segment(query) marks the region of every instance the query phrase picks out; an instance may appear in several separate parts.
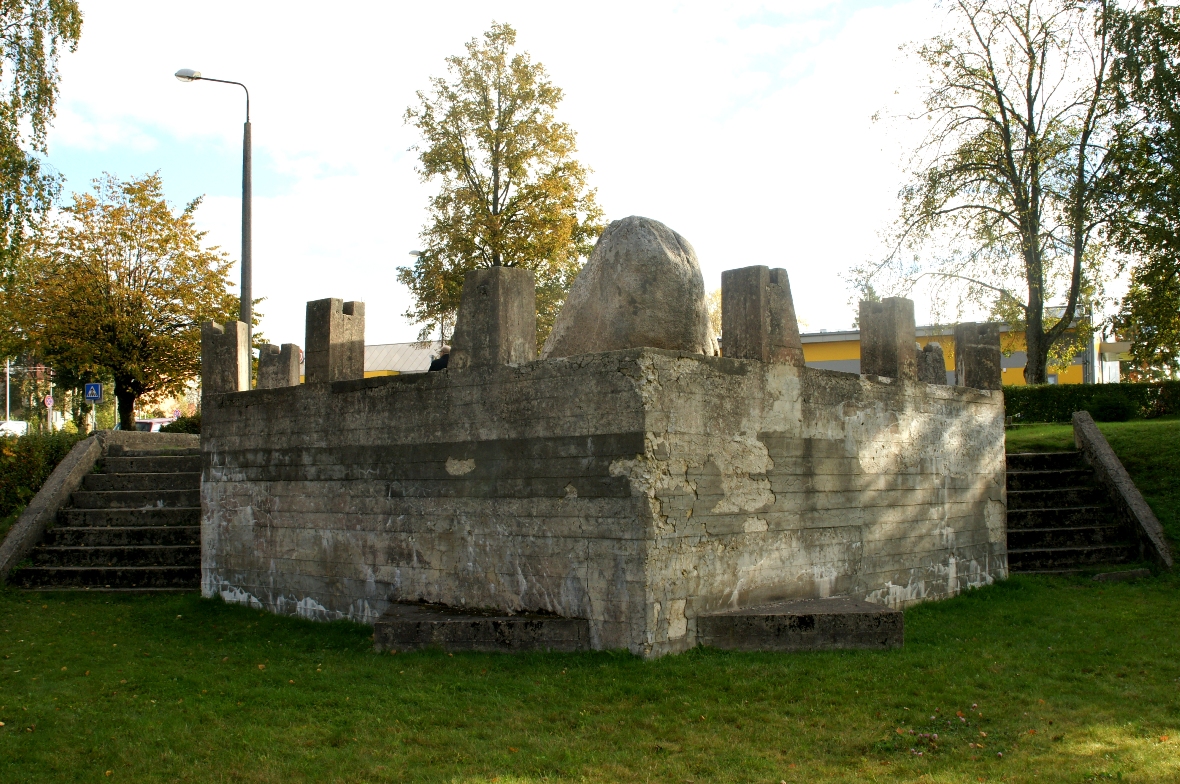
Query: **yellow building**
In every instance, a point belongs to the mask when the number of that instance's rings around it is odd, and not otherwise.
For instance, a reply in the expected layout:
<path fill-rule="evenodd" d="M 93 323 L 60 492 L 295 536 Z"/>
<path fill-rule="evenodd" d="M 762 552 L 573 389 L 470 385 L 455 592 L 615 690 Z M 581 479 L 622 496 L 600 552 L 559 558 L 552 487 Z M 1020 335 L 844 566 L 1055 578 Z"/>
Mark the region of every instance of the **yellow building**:
<path fill-rule="evenodd" d="M 804 354 L 808 366 L 855 373 L 860 373 L 860 354 L 859 331 L 847 331 L 808 333 L 802 335 Z M 1002 368 L 1004 385 L 1025 385 L 1023 373 L 1026 360 L 1024 332 L 1009 331 L 1007 326 L 1001 324 Z M 916 331 L 917 342 L 923 346 L 932 341 L 940 344 L 943 350 L 948 372 L 948 383 L 954 384 L 954 345 L 952 328 L 918 327 Z M 1064 372 L 1050 372 L 1049 383 L 1072 384 L 1084 383 L 1084 352 L 1081 352 Z M 1113 364 L 1115 376 L 1112 380 L 1117 381 L 1117 362 L 1102 365 Z"/>

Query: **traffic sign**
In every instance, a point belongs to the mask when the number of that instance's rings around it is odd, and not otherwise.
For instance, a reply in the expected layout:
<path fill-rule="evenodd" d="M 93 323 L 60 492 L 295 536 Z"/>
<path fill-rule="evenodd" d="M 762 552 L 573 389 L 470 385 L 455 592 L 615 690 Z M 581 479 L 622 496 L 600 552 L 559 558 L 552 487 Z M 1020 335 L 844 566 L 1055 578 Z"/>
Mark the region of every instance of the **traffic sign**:
<path fill-rule="evenodd" d="M 51 394 L 44 397 L 44 405 L 48 408 L 52 408 L 54 405 L 54 399 Z"/>
<path fill-rule="evenodd" d="M 103 400 L 103 385 L 100 383 L 86 383 L 84 386 L 84 399 L 90 403 L 101 403 Z"/>

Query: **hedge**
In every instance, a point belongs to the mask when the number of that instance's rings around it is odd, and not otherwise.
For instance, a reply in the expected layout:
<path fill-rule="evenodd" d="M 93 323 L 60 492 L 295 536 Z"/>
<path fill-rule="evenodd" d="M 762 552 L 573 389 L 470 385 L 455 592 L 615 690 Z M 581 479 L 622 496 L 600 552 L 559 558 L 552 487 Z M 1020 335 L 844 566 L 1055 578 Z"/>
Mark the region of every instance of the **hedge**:
<path fill-rule="evenodd" d="M 1136 417 L 1149 418 L 1180 413 L 1180 380 L 1148 383 L 1091 384 L 1019 386 L 1004 386 L 1006 413 L 1015 423 L 1070 422 L 1074 412 L 1086 410 L 1098 421 L 1120 421 Z"/>
<path fill-rule="evenodd" d="M 0 437 L 0 518 L 5 518 L 19 511 L 30 502 L 53 470 L 80 439 L 77 433 L 55 432 L 42 434 L 36 433 L 18 437 Z"/>
<path fill-rule="evenodd" d="M 201 430 L 201 414 L 199 412 L 191 416 L 181 416 L 171 423 L 160 428 L 160 432 L 175 433 L 200 434 Z"/>

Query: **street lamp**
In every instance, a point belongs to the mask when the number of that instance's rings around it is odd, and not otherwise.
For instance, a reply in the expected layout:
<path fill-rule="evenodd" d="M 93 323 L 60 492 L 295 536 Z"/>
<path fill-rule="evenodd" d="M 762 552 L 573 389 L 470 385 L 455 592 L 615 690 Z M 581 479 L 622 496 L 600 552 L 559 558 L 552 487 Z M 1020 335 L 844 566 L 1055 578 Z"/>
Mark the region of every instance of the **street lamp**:
<path fill-rule="evenodd" d="M 241 284 L 240 289 L 241 300 L 239 320 L 245 323 L 247 335 L 247 345 L 252 353 L 252 172 L 250 108 L 249 92 L 245 85 L 239 82 L 204 77 L 200 72 L 192 69 L 185 68 L 177 71 L 174 76 L 181 82 L 205 81 L 241 86 L 246 93 L 246 115 L 243 134 L 242 214 Z"/>

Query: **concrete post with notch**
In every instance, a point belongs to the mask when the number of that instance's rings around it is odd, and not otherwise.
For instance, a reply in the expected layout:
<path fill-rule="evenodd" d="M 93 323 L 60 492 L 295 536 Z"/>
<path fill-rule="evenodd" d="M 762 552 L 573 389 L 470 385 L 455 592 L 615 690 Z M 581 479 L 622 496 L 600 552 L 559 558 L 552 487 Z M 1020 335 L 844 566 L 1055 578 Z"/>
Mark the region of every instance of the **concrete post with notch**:
<path fill-rule="evenodd" d="M 210 320 L 201 324 L 202 367 L 201 371 L 202 395 L 221 394 L 250 390 L 250 356 L 246 324 L 239 321 L 231 321 L 222 325 Z"/>
<path fill-rule="evenodd" d="M 448 369 L 464 369 L 470 367 L 524 363 L 536 360 L 536 306 L 534 273 L 524 268 L 499 266 L 471 271 L 465 274 L 459 310 L 456 320 Z"/>
<path fill-rule="evenodd" d="M 264 389 L 297 386 L 300 382 L 300 349 L 298 345 L 289 343 L 280 345 L 266 344 L 260 350 L 257 384 L 257 388 Z"/>
<path fill-rule="evenodd" d="M 330 298 L 308 302 L 306 307 L 305 350 L 305 380 L 307 384 L 360 379 L 364 378 L 364 355 L 365 303 Z"/>
<path fill-rule="evenodd" d="M 956 325 L 954 332 L 955 378 L 955 385 L 981 389 L 996 390 L 1002 388 L 1002 357 L 999 324 L 993 323 L 964 322 Z"/>
<path fill-rule="evenodd" d="M 861 301 L 859 312 L 860 346 L 860 372 L 864 375 L 882 376 L 907 381 L 917 381 L 918 371 L 915 341 L 916 332 L 913 301 L 905 298 L 891 297 L 878 302 Z"/>
<path fill-rule="evenodd" d="M 786 270 L 759 265 L 722 272 L 722 354 L 726 357 L 794 365 L 801 368 L 804 364 L 804 355 L 788 277 Z"/>
<path fill-rule="evenodd" d="M 931 341 L 925 347 L 915 344 L 916 359 L 918 368 L 918 379 L 926 383 L 941 385 L 947 385 L 947 378 L 944 354 L 940 343 Z"/>

